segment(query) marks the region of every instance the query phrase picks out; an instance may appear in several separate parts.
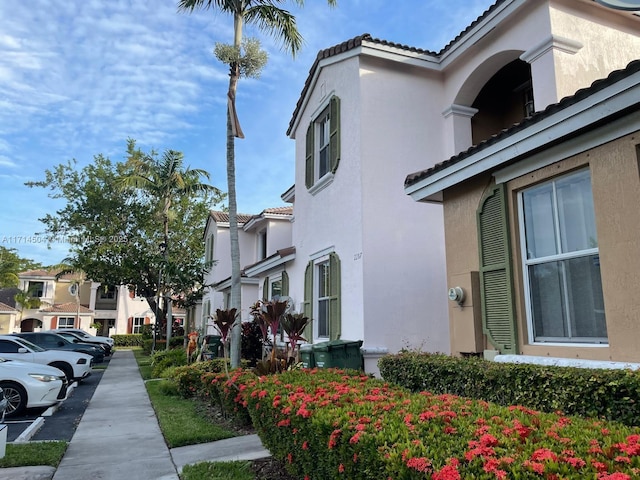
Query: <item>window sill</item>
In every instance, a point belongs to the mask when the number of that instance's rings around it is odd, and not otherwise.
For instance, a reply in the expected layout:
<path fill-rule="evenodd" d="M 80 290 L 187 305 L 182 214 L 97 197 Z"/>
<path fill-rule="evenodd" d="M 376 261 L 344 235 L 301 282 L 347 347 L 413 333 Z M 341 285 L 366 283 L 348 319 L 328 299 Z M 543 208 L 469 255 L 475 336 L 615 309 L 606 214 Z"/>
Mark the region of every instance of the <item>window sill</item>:
<path fill-rule="evenodd" d="M 311 195 L 315 195 L 326 187 L 333 182 L 334 177 L 334 173 L 328 173 L 317 181 L 313 186 L 308 189 L 308 191 Z"/>

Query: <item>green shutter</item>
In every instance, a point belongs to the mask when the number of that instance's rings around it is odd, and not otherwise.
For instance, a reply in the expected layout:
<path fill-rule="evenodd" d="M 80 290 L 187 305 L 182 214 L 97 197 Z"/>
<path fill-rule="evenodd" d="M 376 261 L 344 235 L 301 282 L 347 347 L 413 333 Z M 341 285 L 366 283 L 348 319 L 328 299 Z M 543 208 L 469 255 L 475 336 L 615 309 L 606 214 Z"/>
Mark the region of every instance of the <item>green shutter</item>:
<path fill-rule="evenodd" d="M 266 300 L 270 300 L 269 296 L 269 278 L 267 277 L 266 276 L 263 282 L 263 299 Z"/>
<path fill-rule="evenodd" d="M 289 296 L 289 277 L 286 271 L 282 271 L 281 282 L 281 287 L 282 295 L 285 296 Z"/>
<path fill-rule="evenodd" d="M 330 340 L 336 340 L 341 338 L 341 316 L 340 293 L 340 285 L 341 277 L 339 257 L 335 253 L 331 253 L 329 257 L 329 287 L 330 291 L 329 306 L 329 332 Z"/>
<path fill-rule="evenodd" d="M 205 244 L 205 264 L 208 265 L 210 261 L 210 246 L 211 236 L 207 236 Z"/>
<path fill-rule="evenodd" d="M 330 157 L 330 162 L 331 172 L 335 173 L 338 167 L 340 156 L 340 101 L 338 97 L 334 96 L 330 100 L 330 137 L 329 141 Z"/>
<path fill-rule="evenodd" d="M 313 261 L 310 261 L 305 269 L 304 282 L 304 289 L 303 314 L 311 320 L 305 328 L 303 336 L 310 343 L 312 343 L 313 337 L 312 331 L 313 308 Z"/>
<path fill-rule="evenodd" d="M 314 167 L 314 155 L 315 145 L 314 130 L 315 125 L 312 121 L 307 129 L 306 138 L 305 168 L 305 183 L 307 188 L 311 188 L 314 183 L 315 172 Z"/>
<path fill-rule="evenodd" d="M 503 354 L 518 354 L 515 316 L 513 296 L 513 276 L 511 266 L 511 250 L 510 246 L 505 185 L 501 184 L 495 186 L 482 200 L 477 212 L 480 265 L 480 283 L 483 331 L 492 345 Z"/>

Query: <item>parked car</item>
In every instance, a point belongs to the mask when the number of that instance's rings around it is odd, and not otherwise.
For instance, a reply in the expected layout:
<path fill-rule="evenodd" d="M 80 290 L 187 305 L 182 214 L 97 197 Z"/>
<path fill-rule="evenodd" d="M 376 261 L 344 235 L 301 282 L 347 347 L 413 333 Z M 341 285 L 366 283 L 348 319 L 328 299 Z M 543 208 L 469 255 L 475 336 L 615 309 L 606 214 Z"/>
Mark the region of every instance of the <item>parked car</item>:
<path fill-rule="evenodd" d="M 74 380 L 79 381 L 91 375 L 91 370 L 93 362 L 93 357 L 87 354 L 69 351 L 53 350 L 46 350 L 23 338 L 13 335 L 0 335 L 0 357 L 7 359 L 36 363 L 43 365 L 48 365 L 57 368 L 62 371 L 70 382 Z"/>
<path fill-rule="evenodd" d="M 92 336 L 88 334 L 82 335 L 83 330 L 71 329 L 53 329 L 48 332 L 60 334 L 68 340 L 75 343 L 86 343 L 101 346 L 105 351 L 105 356 L 111 355 L 113 344 L 113 339 L 105 337 Z"/>
<path fill-rule="evenodd" d="M 0 423 L 4 423 L 8 402 L 7 398 L 5 396 L 4 391 L 0 386 Z"/>
<path fill-rule="evenodd" d="M 99 346 L 83 343 L 75 343 L 68 340 L 59 334 L 47 332 L 22 332 L 13 334 L 15 335 L 24 338 L 41 347 L 47 350 L 61 350 L 74 351 L 87 354 L 93 356 L 94 364 L 103 362 L 105 355 L 104 350 Z"/>
<path fill-rule="evenodd" d="M 82 338 L 93 341 L 99 341 L 108 343 L 112 348 L 114 345 L 114 341 L 111 337 L 101 336 L 92 335 L 85 331 L 81 329 L 73 328 L 68 328 L 63 330 L 72 332 L 76 334 Z"/>
<path fill-rule="evenodd" d="M 5 415 L 10 416 L 22 413 L 26 408 L 47 407 L 57 404 L 66 398 L 68 385 L 65 374 L 59 369 L 48 366 L 0 358 L 0 387 L 3 391 L 6 402 Z"/>

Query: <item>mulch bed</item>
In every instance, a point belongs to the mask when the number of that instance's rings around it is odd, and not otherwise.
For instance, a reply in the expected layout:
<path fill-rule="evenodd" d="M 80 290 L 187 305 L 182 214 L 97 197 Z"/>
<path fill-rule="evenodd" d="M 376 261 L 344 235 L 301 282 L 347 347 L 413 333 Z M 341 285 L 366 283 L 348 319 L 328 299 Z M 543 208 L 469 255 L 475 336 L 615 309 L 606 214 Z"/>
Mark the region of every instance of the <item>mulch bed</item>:
<path fill-rule="evenodd" d="M 298 480 L 300 479 L 288 473 L 283 463 L 272 457 L 254 460 L 251 463 L 251 468 L 255 474 L 255 480 Z M 232 418 L 224 415 L 219 407 L 215 405 L 208 405 L 201 403 L 202 414 L 207 416 L 215 423 L 225 429 L 233 432 L 239 435 L 247 435 L 256 433 L 252 425 L 243 425 L 236 421 Z"/>

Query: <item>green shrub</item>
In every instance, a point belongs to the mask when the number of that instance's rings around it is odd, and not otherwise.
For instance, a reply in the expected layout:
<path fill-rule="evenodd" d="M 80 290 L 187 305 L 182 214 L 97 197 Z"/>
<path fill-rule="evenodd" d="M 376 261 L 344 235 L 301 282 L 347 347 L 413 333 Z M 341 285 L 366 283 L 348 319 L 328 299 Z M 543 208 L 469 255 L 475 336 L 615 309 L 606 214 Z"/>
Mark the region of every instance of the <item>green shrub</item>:
<path fill-rule="evenodd" d="M 143 336 L 140 334 L 118 334 L 111 337 L 114 341 L 114 346 L 119 347 L 143 347 Z"/>
<path fill-rule="evenodd" d="M 229 390 L 237 403 L 246 406 L 261 440 L 276 458 L 283 460 L 294 475 L 321 480 L 340 478 L 370 480 L 383 478 L 413 480 L 429 478 L 434 480 L 472 478 L 484 479 L 507 478 L 533 479 L 538 478 L 573 480 L 588 478 L 627 480 L 638 477 L 640 470 L 640 429 L 617 424 L 537 412 L 525 407 L 503 407 L 495 404 L 452 395 L 419 394 L 364 376 L 348 376 L 341 372 L 329 370 L 306 370 L 252 378 L 242 373 L 234 374 L 235 382 L 243 385 L 241 394 Z"/>
<path fill-rule="evenodd" d="M 491 362 L 477 358 L 461 358 L 438 354 L 407 352 L 380 358 L 379 365 L 381 374 L 384 379 L 407 388 L 415 392 L 428 391 L 437 394 L 453 394 L 497 403 L 501 405 L 522 405 L 545 412 L 561 411 L 568 415 L 576 415 L 617 421 L 632 426 L 640 426 L 640 372 L 621 370 L 591 369 Z"/>
<path fill-rule="evenodd" d="M 193 364 L 176 367 L 173 373 L 172 379 L 176 383 L 178 391 L 182 396 L 186 398 L 194 396 L 204 396 L 202 376 L 206 373 L 219 373 L 224 371 L 224 359 L 217 358 L 212 360 L 192 363 Z"/>
<path fill-rule="evenodd" d="M 168 350 L 156 350 L 151 356 L 152 374 L 154 378 L 159 378 L 167 368 L 186 365 L 187 359 L 185 350 L 180 348 Z"/>

